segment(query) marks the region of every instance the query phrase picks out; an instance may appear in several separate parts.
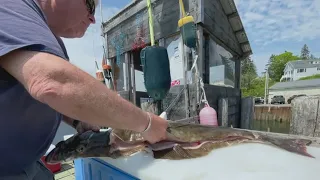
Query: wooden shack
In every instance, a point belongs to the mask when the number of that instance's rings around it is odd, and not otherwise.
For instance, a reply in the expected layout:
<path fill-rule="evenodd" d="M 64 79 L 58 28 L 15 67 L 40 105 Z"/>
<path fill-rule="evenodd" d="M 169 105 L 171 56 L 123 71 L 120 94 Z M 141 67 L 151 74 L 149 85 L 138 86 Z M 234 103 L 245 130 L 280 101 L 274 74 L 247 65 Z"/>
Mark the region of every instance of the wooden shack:
<path fill-rule="evenodd" d="M 198 39 L 198 45 L 197 54 L 199 55 L 198 64 L 199 71 L 205 85 L 205 89 L 209 103 L 218 112 L 219 122 L 221 125 L 221 110 L 218 106 L 220 98 L 227 99 L 229 126 L 240 127 L 240 109 L 241 102 L 240 79 L 240 61 L 253 53 L 236 7 L 234 0 L 183 0 L 185 9 L 195 20 Z M 116 88 L 120 95 L 131 102 L 140 107 L 142 103 L 151 100 L 145 90 L 140 57 L 141 48 L 134 48 L 134 44 L 137 39 L 142 39 L 148 46 L 150 43 L 147 4 L 146 0 L 135 0 L 121 10 L 114 16 L 102 24 L 103 35 L 106 40 L 106 50 L 107 58 L 114 63 L 113 67 L 116 77 Z M 178 24 L 181 14 L 178 0 L 151 0 L 153 13 L 154 25 L 154 32 L 156 44 L 167 48 L 170 61 L 171 76 L 173 84 L 167 97 L 163 102 L 163 108 L 164 110 L 177 95 L 183 87 L 187 86 L 187 89 L 180 98 L 177 105 L 172 109 L 168 119 L 174 120 L 194 116 L 199 112 L 199 107 L 200 92 L 195 80 L 188 84 L 186 79 L 188 71 L 192 65 L 191 51 L 182 45 Z M 182 54 L 182 47 L 185 48 L 185 54 Z"/>

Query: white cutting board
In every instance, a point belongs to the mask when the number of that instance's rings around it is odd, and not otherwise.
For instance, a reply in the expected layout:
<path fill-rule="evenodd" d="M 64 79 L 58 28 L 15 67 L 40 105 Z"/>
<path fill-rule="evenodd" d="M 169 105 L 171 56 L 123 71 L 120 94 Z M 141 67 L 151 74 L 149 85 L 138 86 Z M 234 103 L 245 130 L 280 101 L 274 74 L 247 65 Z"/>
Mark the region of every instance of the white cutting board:
<path fill-rule="evenodd" d="M 298 155 L 270 146 L 262 144 L 241 144 L 212 151 L 208 156 L 200 158 L 188 160 L 157 160 L 153 159 L 152 154 L 138 153 L 129 158 L 124 158 L 115 160 L 108 158 L 99 158 L 117 167 L 134 176 L 143 180 L 215 180 L 270 180 L 300 180 L 304 179 L 311 180 L 320 180 L 320 148 L 308 147 L 308 152 L 317 158 L 314 159 Z"/>

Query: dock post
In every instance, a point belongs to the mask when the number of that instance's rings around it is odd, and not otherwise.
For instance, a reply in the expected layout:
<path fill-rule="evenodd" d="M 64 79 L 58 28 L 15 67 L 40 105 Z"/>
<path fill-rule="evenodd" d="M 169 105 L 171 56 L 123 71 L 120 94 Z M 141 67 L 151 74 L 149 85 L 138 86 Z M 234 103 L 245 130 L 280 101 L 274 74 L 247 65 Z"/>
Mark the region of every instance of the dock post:
<path fill-rule="evenodd" d="M 292 119 L 290 123 L 290 134 L 299 135 L 309 136 L 314 137 L 320 137 L 320 121 L 319 112 L 320 108 L 319 106 L 320 100 L 320 96 L 305 96 L 301 97 L 298 97 L 294 99 L 291 103 L 292 113 Z"/>
<path fill-rule="evenodd" d="M 229 126 L 228 113 L 228 98 L 220 98 L 218 104 L 219 102 L 218 107 L 218 122 L 220 122 L 222 127 L 227 127 Z"/>
<path fill-rule="evenodd" d="M 254 117 L 254 98 L 252 97 L 241 98 L 241 113 L 240 128 L 243 129 L 252 129 L 252 124 Z"/>

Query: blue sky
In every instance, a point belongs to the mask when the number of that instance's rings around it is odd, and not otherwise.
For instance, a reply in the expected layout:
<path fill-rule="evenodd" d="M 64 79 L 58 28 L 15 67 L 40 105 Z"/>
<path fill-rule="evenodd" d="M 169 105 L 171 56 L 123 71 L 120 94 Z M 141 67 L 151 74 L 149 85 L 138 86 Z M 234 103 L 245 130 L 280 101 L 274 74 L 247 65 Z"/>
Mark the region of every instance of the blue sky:
<path fill-rule="evenodd" d="M 320 57 L 320 0 L 235 0 L 235 2 L 252 47 L 253 51 L 252 57 L 256 65 L 259 75 L 263 70 L 271 54 L 279 54 L 285 51 L 290 51 L 299 56 L 301 49 L 304 44 L 309 45 L 309 49 L 316 57 Z M 100 34 L 101 17 L 99 7 L 96 16 L 97 24 L 91 25 L 88 31 L 84 37 L 80 39 L 64 39 L 72 63 L 76 65 L 95 77 L 95 58 L 101 65 L 103 40 Z M 112 16 L 133 0 L 103 0 L 103 15 L 104 21 Z"/>

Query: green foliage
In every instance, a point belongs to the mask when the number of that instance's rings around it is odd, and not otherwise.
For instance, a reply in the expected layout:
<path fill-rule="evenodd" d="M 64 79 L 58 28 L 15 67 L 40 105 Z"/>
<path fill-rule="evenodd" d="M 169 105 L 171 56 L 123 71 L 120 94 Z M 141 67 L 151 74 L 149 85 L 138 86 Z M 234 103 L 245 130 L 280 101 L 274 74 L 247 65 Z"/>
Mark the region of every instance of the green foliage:
<path fill-rule="evenodd" d="M 248 58 L 242 61 L 241 64 L 241 85 L 242 95 L 243 97 L 252 96 L 264 96 L 265 81 L 265 77 L 258 77 L 256 67 L 253 61 L 249 56 Z"/>
<path fill-rule="evenodd" d="M 298 79 L 301 80 L 305 80 L 318 79 L 320 78 L 320 74 L 316 74 L 314 75 L 305 77 Z"/>
<path fill-rule="evenodd" d="M 265 84 L 266 78 L 264 77 L 258 77 L 253 80 L 250 88 L 242 88 L 242 96 L 245 97 L 251 96 L 258 97 L 264 97 L 265 89 Z M 270 87 L 276 83 L 276 82 L 271 79 L 269 79 L 269 87 Z"/>
<path fill-rule="evenodd" d="M 301 59 L 304 59 L 305 60 L 310 58 L 310 52 L 307 45 L 306 44 L 302 47 L 301 52 Z"/>
<path fill-rule="evenodd" d="M 276 80 L 274 81 L 279 81 L 281 77 L 283 74 L 284 69 L 286 64 L 291 61 L 298 60 L 301 58 L 297 56 L 290 52 L 285 51 L 284 53 L 278 55 L 274 55 L 270 57 L 269 75 L 271 79 Z"/>
<path fill-rule="evenodd" d="M 251 87 L 252 82 L 257 76 L 257 72 L 256 67 L 253 61 L 249 56 L 248 58 L 247 58 L 241 62 L 241 87 L 247 89 Z"/>

